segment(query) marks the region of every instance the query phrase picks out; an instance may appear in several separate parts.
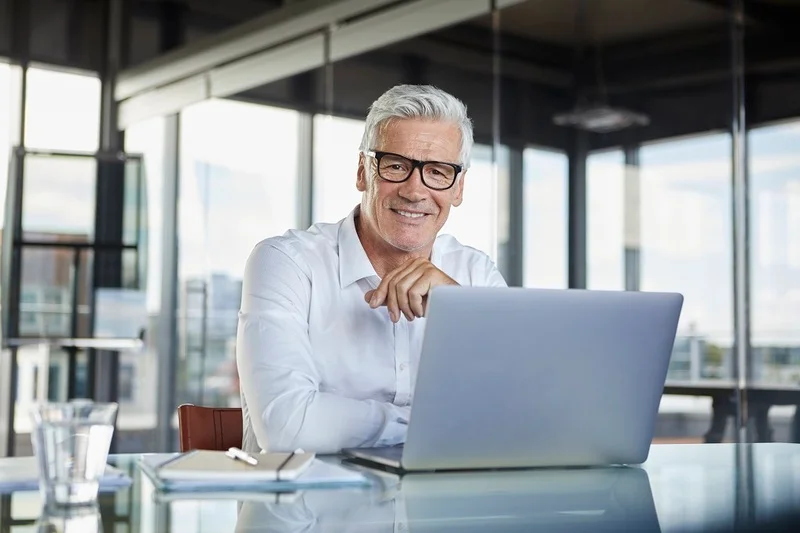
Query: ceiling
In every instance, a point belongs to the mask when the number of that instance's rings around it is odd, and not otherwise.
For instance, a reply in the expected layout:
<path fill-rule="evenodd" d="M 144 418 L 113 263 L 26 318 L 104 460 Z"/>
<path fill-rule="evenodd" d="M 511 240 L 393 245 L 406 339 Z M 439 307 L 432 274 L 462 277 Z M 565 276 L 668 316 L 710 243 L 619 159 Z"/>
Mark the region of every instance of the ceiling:
<path fill-rule="evenodd" d="M 500 17 L 503 32 L 519 37 L 560 45 L 574 45 L 583 41 L 586 45 L 615 44 L 723 25 L 728 22 L 730 0 L 528 0 L 502 10 Z M 800 0 L 747 0 L 748 9 L 759 15 L 754 20 L 779 19 L 785 10 L 792 9 L 793 13 L 800 15 L 796 9 L 800 4 Z M 492 24 L 489 17 L 474 22 L 486 26 Z M 578 22 L 579 8 L 581 19 L 579 27 Z"/>

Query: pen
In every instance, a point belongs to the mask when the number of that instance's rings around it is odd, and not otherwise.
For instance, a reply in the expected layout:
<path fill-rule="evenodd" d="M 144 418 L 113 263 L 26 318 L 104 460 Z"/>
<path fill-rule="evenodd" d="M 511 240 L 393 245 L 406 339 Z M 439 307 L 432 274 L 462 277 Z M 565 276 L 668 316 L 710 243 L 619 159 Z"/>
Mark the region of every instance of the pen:
<path fill-rule="evenodd" d="M 251 455 L 244 451 L 238 448 L 234 447 L 230 447 L 225 454 L 229 457 L 234 460 L 240 460 L 252 466 L 258 465 L 258 461 Z"/>
<path fill-rule="evenodd" d="M 171 464 L 195 454 L 198 450 L 191 450 L 191 451 L 179 454 L 157 465 L 157 470 L 161 470 L 163 468 Z"/>
<path fill-rule="evenodd" d="M 298 452 L 294 451 L 288 455 L 288 457 L 277 467 L 276 472 L 276 479 L 280 481 L 280 475 L 281 471 L 291 460 L 295 455 Z"/>

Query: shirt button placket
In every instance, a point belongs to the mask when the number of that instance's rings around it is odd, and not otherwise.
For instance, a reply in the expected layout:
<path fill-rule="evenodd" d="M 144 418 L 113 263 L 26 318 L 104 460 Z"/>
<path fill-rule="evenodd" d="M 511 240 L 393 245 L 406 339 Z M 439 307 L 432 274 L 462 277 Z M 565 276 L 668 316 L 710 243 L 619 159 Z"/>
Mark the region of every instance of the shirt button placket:
<path fill-rule="evenodd" d="M 396 382 L 396 403 L 400 405 L 408 404 L 410 392 L 409 351 L 409 345 L 408 324 L 404 318 L 403 318 L 395 324 L 395 348 Z"/>

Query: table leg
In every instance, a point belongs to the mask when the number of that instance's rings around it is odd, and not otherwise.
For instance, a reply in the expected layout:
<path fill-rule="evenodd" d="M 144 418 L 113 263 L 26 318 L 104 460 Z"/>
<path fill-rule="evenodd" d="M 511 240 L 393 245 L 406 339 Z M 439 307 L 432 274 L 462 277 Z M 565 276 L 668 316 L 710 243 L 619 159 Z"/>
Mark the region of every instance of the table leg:
<path fill-rule="evenodd" d="M 795 411 L 792 422 L 791 431 L 791 441 L 795 443 L 800 443 L 800 405 L 796 405 Z"/>
<path fill-rule="evenodd" d="M 754 421 L 754 425 L 756 442 L 773 442 L 773 433 L 769 421 L 768 415 L 771 405 L 759 402 L 751 402 L 751 411 Z"/>
<path fill-rule="evenodd" d="M 723 441 L 728 416 L 735 415 L 735 407 L 729 394 L 717 395 L 712 397 L 712 418 L 710 427 L 705 436 L 705 443 L 719 443 Z"/>

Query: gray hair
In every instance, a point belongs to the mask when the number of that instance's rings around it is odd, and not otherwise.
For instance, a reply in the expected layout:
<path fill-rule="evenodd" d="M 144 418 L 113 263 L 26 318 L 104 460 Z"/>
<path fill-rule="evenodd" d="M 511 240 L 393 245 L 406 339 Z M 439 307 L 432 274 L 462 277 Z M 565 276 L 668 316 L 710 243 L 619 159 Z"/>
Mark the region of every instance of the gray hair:
<path fill-rule="evenodd" d="M 386 91 L 370 106 L 360 147 L 361 151 L 373 149 L 381 128 L 390 121 L 394 119 L 419 118 L 451 122 L 459 127 L 461 134 L 460 162 L 465 168 L 469 166 L 473 137 L 472 120 L 468 117 L 466 107 L 462 101 L 442 90 L 430 85 L 398 85 Z"/>

